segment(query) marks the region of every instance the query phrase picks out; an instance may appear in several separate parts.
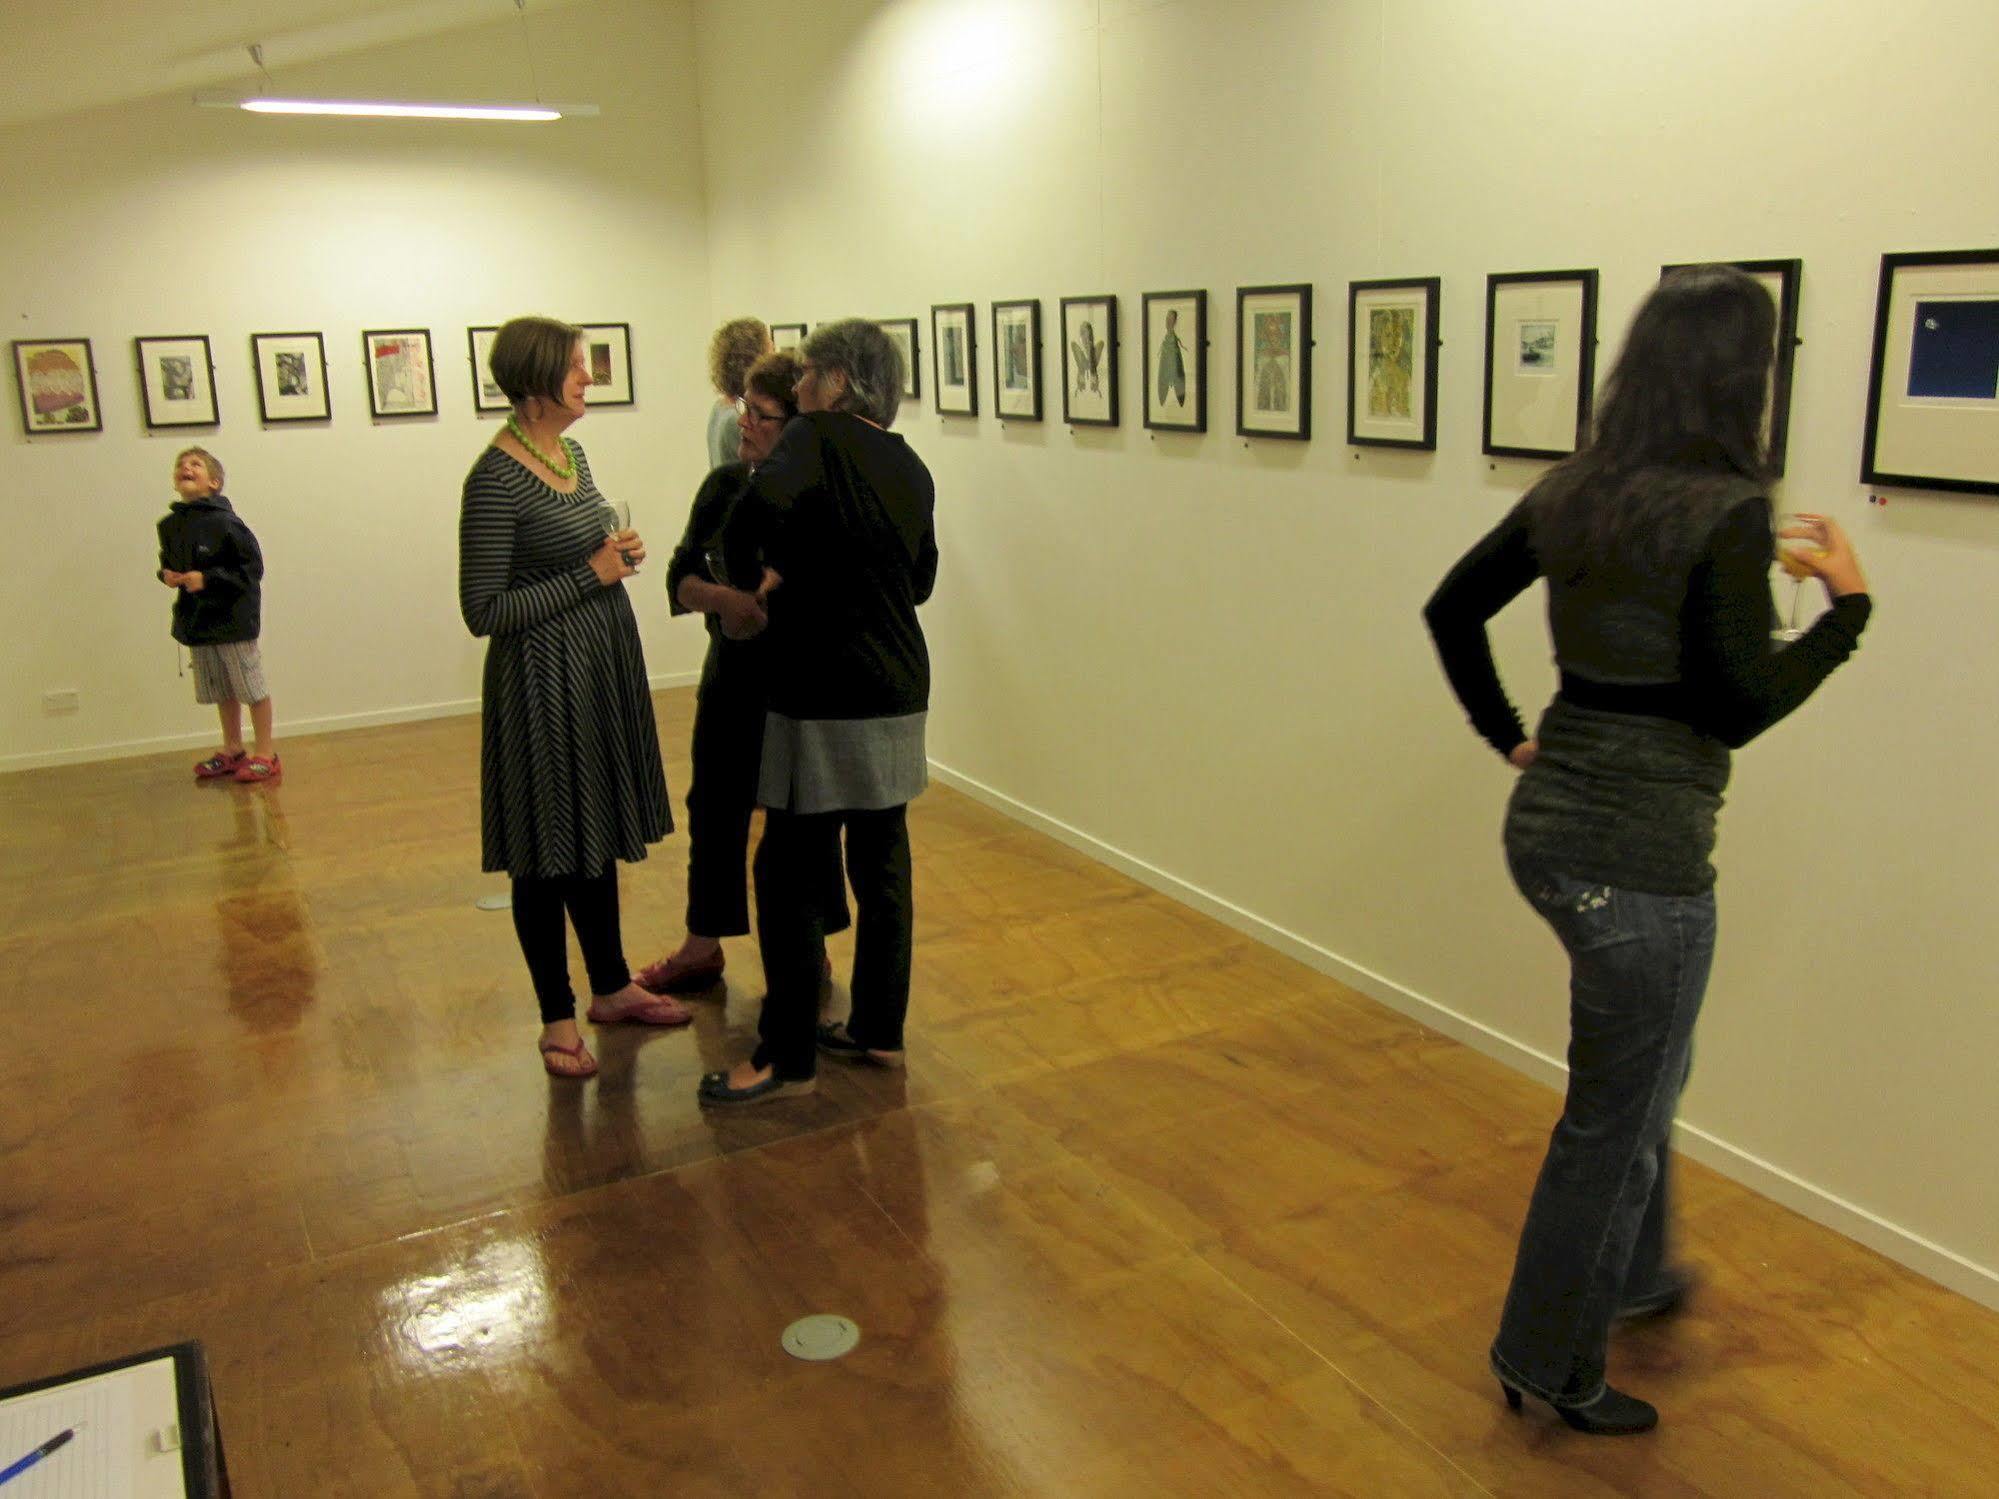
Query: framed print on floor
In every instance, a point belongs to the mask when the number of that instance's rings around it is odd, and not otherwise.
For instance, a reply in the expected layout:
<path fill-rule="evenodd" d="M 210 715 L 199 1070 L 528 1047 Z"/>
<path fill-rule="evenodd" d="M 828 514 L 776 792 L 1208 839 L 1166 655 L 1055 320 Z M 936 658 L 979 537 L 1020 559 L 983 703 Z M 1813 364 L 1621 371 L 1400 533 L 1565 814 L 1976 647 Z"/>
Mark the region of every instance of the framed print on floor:
<path fill-rule="evenodd" d="M 1432 450 L 1436 447 L 1437 350 L 1439 345 L 1440 277 L 1351 282 L 1349 289 L 1348 443 Z"/>
<path fill-rule="evenodd" d="M 101 412 L 89 339 L 80 339 L 16 340 L 12 345 L 24 430 L 27 434 L 101 432 Z"/>
<path fill-rule="evenodd" d="M 1590 269 L 1488 275 L 1482 452 L 1489 455 L 1558 458 L 1574 453 L 1587 436 L 1593 401 L 1597 272 Z"/>
<path fill-rule="evenodd" d="M 1862 482 L 1974 493 L 1999 494 L 1999 249 L 1883 255 L 1878 292 L 1862 474 Z"/>
<path fill-rule="evenodd" d="M 490 359 L 493 342 L 499 330 L 497 325 L 467 327 L 468 343 L 475 411 L 483 413 L 508 412 L 511 403 L 491 375 Z"/>
<path fill-rule="evenodd" d="M 1311 409 L 1311 285 L 1295 284 L 1237 289 L 1237 435 L 1309 440 Z"/>
<path fill-rule="evenodd" d="M 1767 463 L 1772 477 L 1783 476 L 1787 451 L 1788 422 L 1797 337 L 1801 265 L 1800 259 L 1707 262 L 1732 266 L 1754 277 L 1770 293 L 1778 315 L 1771 374 L 1762 430 Z M 1663 265 L 1662 277 L 1675 271 L 1689 269 L 1698 263 Z"/>
<path fill-rule="evenodd" d="M 806 323 L 773 323 L 769 325 L 774 347 L 782 351 L 796 351 L 805 341 L 808 331 Z"/>
<path fill-rule="evenodd" d="M 635 404 L 629 323 L 584 323 L 578 325 L 583 332 L 585 348 L 591 371 L 592 383 L 585 391 L 585 406 L 627 406 Z"/>
<path fill-rule="evenodd" d="M 331 419 L 323 339 L 318 332 L 254 333 L 251 339 L 261 418 L 265 424 Z"/>
<path fill-rule="evenodd" d="M 150 429 L 217 425 L 219 420 L 209 339 L 203 335 L 138 337 L 134 341 L 140 380 L 145 425 Z"/>
<path fill-rule="evenodd" d="M 906 399 L 919 399 L 921 392 L 919 355 L 920 351 L 917 322 L 914 318 L 897 319 L 876 319 L 876 323 L 890 338 L 895 345 L 903 366 L 902 396 Z"/>
<path fill-rule="evenodd" d="M 424 329 L 363 331 L 371 414 L 378 419 L 435 415 L 437 410 L 429 331 Z"/>
<path fill-rule="evenodd" d="M 935 409 L 942 415 L 977 415 L 977 409 L 975 304 L 940 304 L 932 306 L 934 398 Z"/>
<path fill-rule="evenodd" d="M 994 303 L 992 308 L 995 375 L 994 409 L 999 417 L 1039 422 L 1043 419 L 1041 303 L 1037 299 Z"/>
<path fill-rule="evenodd" d="M 1204 289 L 1145 293 L 1142 299 L 1143 374 L 1145 410 L 1143 425 L 1148 429 L 1199 433 L 1206 431 L 1207 323 L 1207 294 Z"/>
<path fill-rule="evenodd" d="M 1070 297 L 1060 299 L 1064 421 L 1071 425 L 1115 427 L 1119 424 L 1119 392 L 1118 301 L 1114 295 Z"/>

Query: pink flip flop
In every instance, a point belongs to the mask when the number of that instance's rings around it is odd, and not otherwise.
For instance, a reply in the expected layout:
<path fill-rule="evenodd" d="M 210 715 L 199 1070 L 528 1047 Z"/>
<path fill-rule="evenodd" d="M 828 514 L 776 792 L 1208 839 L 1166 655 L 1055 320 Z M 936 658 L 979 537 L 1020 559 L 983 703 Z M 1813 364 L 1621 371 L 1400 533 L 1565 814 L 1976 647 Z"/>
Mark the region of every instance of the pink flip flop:
<path fill-rule="evenodd" d="M 596 1024 L 633 1024 L 658 1027 L 673 1027 L 689 1024 L 694 1013 L 678 1000 L 663 995 L 622 1009 L 610 1009 L 595 996 L 587 1012 L 587 1019 Z"/>
<path fill-rule="evenodd" d="M 552 1077 L 579 1081 L 595 1076 L 598 1070 L 598 1065 L 595 1059 L 589 1055 L 583 1042 L 579 1041 L 574 1047 L 566 1047 L 554 1042 L 545 1042 L 540 1045 L 545 1071 Z M 570 1057 L 579 1063 L 587 1063 L 587 1070 L 575 1072 L 560 1071 L 549 1062 L 550 1054 L 559 1054 Z"/>

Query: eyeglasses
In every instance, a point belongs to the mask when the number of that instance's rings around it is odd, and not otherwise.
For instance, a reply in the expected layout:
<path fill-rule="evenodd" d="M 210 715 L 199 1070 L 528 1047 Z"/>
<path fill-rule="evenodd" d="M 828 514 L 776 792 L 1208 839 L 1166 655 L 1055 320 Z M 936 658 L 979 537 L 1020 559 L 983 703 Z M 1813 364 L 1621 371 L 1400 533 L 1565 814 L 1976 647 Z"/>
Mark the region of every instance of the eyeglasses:
<path fill-rule="evenodd" d="M 772 415 L 760 410 L 740 397 L 735 403 L 735 408 L 739 418 L 766 425 L 781 424 L 789 419 L 785 414 Z"/>

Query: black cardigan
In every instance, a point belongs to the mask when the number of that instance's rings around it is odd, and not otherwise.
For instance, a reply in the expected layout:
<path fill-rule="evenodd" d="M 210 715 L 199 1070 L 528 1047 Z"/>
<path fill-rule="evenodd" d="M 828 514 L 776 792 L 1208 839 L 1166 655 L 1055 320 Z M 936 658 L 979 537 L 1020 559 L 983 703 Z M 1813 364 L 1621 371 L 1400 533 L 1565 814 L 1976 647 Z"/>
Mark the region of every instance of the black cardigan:
<path fill-rule="evenodd" d="M 845 719 L 904 716 L 927 709 L 930 684 L 928 648 L 915 611 L 932 593 L 939 561 L 934 529 L 934 485 L 928 470 L 901 437 L 844 412 L 813 412 L 793 418 L 768 459 L 757 467 L 729 523 L 725 546 L 732 573 L 739 558 L 760 558 L 784 579 L 770 597 L 770 625 L 765 637 L 771 711 L 796 719 Z"/>

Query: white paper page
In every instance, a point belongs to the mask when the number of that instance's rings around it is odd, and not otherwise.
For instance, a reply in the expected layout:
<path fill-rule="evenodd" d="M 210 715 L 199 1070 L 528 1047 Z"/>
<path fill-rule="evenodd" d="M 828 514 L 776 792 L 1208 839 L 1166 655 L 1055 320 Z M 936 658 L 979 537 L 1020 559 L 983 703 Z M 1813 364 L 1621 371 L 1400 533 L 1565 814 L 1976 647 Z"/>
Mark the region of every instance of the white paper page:
<path fill-rule="evenodd" d="M 0 1402 L 0 1470 L 72 1426 L 77 1435 L 8 1484 L 3 1499 L 138 1499 L 138 1469 L 172 1469 L 172 1490 L 155 1487 L 164 1471 L 149 1472 L 146 1493 L 182 1493 L 179 1453 L 163 1453 L 153 1464 L 139 1461 L 154 1443 L 154 1432 L 175 1422 L 173 1359 L 158 1360 Z"/>

